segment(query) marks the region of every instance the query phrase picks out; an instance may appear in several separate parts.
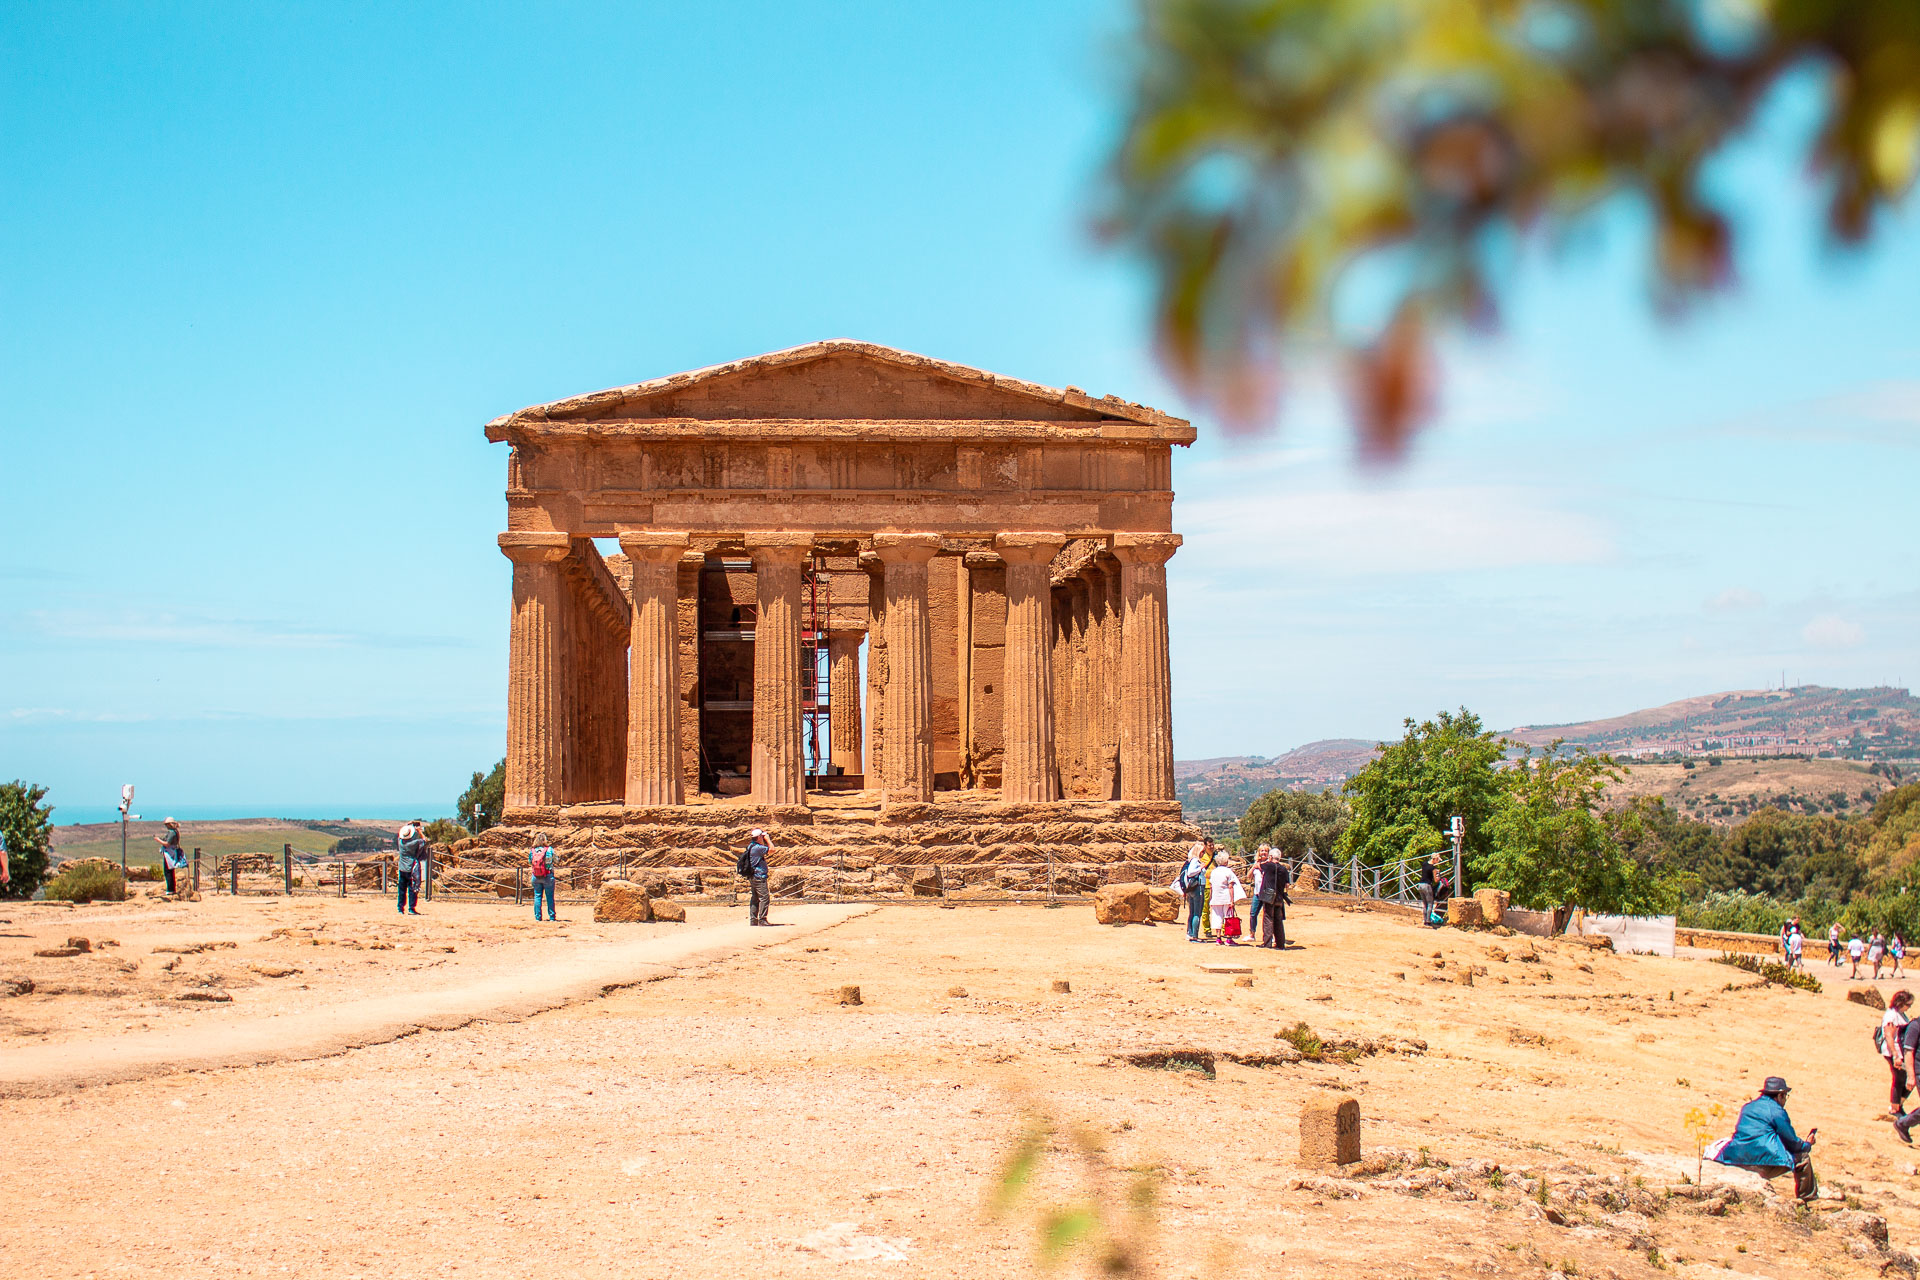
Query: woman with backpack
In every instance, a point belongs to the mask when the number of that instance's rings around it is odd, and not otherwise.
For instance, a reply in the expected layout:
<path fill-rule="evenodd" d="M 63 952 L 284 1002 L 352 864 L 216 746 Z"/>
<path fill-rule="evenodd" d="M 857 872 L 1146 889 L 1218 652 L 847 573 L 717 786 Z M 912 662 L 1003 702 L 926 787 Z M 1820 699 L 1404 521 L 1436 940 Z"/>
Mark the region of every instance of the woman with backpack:
<path fill-rule="evenodd" d="M 1890 1112 L 1896 1119 L 1904 1114 L 1904 1101 L 1911 1090 L 1901 1049 L 1902 1033 L 1908 1020 L 1913 997 L 1910 991 L 1903 989 L 1893 994 L 1875 1037 L 1876 1047 L 1887 1062 L 1891 1074 L 1890 1095 Z"/>
<path fill-rule="evenodd" d="M 533 889 L 536 922 L 541 920 L 541 903 L 544 894 L 547 922 L 554 922 L 557 918 L 555 911 L 555 896 L 557 859 L 548 831 L 538 830 L 533 835 L 533 846 L 529 853 L 530 877 Z"/>
<path fill-rule="evenodd" d="M 1186 862 L 1179 870 L 1171 887 L 1183 896 L 1188 912 L 1187 933 L 1189 942 L 1202 942 L 1202 923 L 1206 908 L 1206 889 L 1208 870 L 1203 856 L 1204 844 L 1196 840 L 1189 848 Z"/>

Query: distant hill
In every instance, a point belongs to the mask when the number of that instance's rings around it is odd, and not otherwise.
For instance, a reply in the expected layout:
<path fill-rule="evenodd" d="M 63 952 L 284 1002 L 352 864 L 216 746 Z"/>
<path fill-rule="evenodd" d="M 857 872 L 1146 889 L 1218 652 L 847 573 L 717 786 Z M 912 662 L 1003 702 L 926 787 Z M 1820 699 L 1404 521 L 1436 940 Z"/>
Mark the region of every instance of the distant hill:
<path fill-rule="evenodd" d="M 1739 691 L 1706 695 L 1605 719 L 1558 725 L 1531 725 L 1509 730 L 1506 736 L 1540 746 L 1557 739 L 1619 756 L 1661 755 L 1682 758 L 1795 755 L 1864 761 L 1911 760 L 1920 756 L 1920 701 L 1906 690 L 1887 687 L 1852 689 L 1805 686 L 1783 690 Z"/>
<path fill-rule="evenodd" d="M 1700 696 L 1613 717 L 1569 724 L 1520 726 L 1504 734 L 1517 742 L 1543 746 L 1557 739 L 1638 764 L 1620 795 L 1665 794 L 1692 817 L 1729 823 L 1768 803 L 1805 811 L 1856 812 L 1884 787 L 1891 772 L 1869 772 L 1870 765 L 1885 761 L 1907 771 L 1920 756 L 1920 700 L 1904 689 L 1885 687 L 1851 689 L 1804 686 L 1789 689 L 1734 691 Z M 1175 762 L 1176 792 L 1190 817 L 1201 822 L 1236 819 L 1256 797 L 1278 787 L 1300 790 L 1338 786 L 1367 764 L 1378 741 L 1350 738 L 1315 741 L 1274 757 L 1237 756 Z"/>

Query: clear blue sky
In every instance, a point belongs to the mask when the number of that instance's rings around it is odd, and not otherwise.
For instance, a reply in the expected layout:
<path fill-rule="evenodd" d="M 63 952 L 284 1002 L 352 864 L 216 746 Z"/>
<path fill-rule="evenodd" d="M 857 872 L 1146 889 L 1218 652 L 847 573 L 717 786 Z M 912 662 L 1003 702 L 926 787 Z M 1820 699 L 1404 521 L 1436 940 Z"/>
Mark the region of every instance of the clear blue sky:
<path fill-rule="evenodd" d="M 486 419 L 523 405 L 827 337 L 851 336 L 1190 413 L 1155 370 L 1138 270 L 1100 250 L 1086 230 L 1119 97 L 1123 6 L 985 4 L 7 6 L 0 39 L 0 776 L 41 780 L 69 820 L 110 804 L 122 780 L 139 782 L 142 809 L 450 806 L 467 774 L 502 754 L 508 565 L 492 545 L 504 521 L 504 453 L 480 435 Z M 1278 432 L 1234 441 L 1197 413 L 1203 443 L 1176 461 L 1177 521 L 1189 544 L 1171 564 L 1178 755 L 1269 754 L 1317 737 L 1391 735 L 1401 717 L 1466 703 L 1494 725 L 1574 719 L 1766 681 L 1908 682 L 1920 672 L 1920 542 L 1912 523 L 1920 456 L 1920 210 L 1912 200 L 1872 254 L 1836 257 L 1813 242 L 1813 199 L 1790 152 L 1808 114 L 1788 95 L 1714 180 L 1744 199 L 1742 289 L 1677 326 L 1650 315 L 1631 208 L 1518 263 L 1503 333 L 1462 347 L 1448 370 L 1445 413 L 1400 469 L 1356 471 L 1337 402 L 1309 363 Z"/>

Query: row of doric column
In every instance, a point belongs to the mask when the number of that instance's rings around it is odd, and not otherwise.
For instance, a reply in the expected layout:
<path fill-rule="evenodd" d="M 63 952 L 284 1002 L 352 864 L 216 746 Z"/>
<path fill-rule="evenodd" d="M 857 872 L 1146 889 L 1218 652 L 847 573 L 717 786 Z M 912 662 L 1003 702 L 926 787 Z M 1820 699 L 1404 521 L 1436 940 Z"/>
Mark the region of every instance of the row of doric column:
<path fill-rule="evenodd" d="M 507 533 L 499 541 L 514 567 L 508 715 L 507 807 L 623 797 L 630 807 L 684 802 L 678 566 L 690 543 L 686 533 L 647 531 L 619 536 L 632 567 L 631 610 L 613 618 L 600 578 L 607 573 L 588 541 L 559 533 Z M 1063 796 L 1161 800 L 1174 798 L 1165 565 L 1180 543 L 1176 534 L 1120 534 L 1056 584 L 1053 564 L 1068 540 L 1060 533 L 1014 532 L 995 535 L 993 549 L 1004 568 L 1006 605 L 1002 707 L 1002 795 L 1011 802 L 1046 802 Z M 934 785 L 932 713 L 933 656 L 928 579 L 941 538 L 931 533 L 881 533 L 860 560 L 870 577 L 867 715 L 858 716 L 858 632 L 829 633 L 832 761 L 858 761 L 864 729 L 866 771 L 891 802 L 932 800 Z M 753 682 L 752 795 L 763 804 L 805 803 L 800 642 L 802 569 L 814 546 L 810 533 L 747 533 L 757 587 Z M 623 625 L 628 653 L 624 680 L 614 680 L 606 667 Z M 579 742 L 597 743 L 572 779 L 563 742 Z M 624 718 L 590 700 L 611 687 L 625 696 Z M 615 743 L 623 780 L 605 776 L 615 752 Z M 623 718 L 624 736 L 608 729 Z"/>

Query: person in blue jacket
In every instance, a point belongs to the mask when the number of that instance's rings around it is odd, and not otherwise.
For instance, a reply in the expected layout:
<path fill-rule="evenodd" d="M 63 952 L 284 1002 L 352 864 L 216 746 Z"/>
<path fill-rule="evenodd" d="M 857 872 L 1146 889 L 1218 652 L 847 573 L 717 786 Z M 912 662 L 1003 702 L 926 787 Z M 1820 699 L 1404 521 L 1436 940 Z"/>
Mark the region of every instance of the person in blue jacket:
<path fill-rule="evenodd" d="M 1747 1168 L 1769 1179 L 1793 1171 L 1797 1197 L 1810 1200 L 1817 1192 L 1809 1157 L 1818 1129 L 1811 1129 L 1804 1140 L 1796 1134 L 1784 1105 L 1790 1090 L 1784 1078 L 1770 1076 L 1764 1081 L 1761 1096 L 1742 1107 L 1733 1136 L 1711 1157 L 1719 1164 Z"/>

